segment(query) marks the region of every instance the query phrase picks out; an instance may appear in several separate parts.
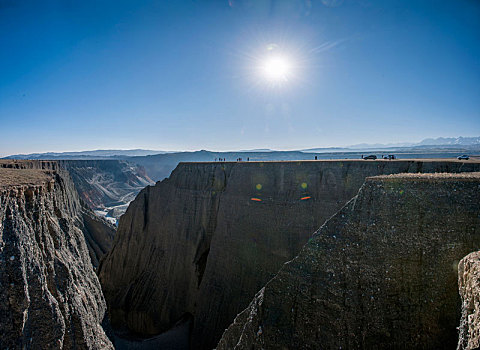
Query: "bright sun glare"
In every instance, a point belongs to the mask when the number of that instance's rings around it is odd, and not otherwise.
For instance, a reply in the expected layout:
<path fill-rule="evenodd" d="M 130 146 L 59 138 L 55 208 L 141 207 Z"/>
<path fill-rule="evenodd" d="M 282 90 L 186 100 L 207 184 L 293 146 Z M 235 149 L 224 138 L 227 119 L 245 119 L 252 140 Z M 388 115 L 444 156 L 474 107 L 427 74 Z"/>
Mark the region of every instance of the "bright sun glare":
<path fill-rule="evenodd" d="M 289 61 L 286 57 L 278 56 L 274 56 L 276 57 L 271 57 L 267 58 L 263 64 L 262 69 L 265 77 L 268 81 L 275 82 L 282 82 L 287 81 L 291 72 L 291 65 Z"/>

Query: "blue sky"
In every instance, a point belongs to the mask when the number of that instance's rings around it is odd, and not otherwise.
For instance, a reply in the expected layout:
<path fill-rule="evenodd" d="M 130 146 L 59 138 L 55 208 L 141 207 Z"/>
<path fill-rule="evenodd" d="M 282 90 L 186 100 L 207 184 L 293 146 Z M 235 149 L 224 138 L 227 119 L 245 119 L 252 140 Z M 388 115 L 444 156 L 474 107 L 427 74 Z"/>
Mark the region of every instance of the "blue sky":
<path fill-rule="evenodd" d="M 0 155 L 31 152 L 142 148 L 162 150 L 227 150 L 256 148 L 295 149 L 367 143 L 383 143 L 420 140 L 428 136 L 480 136 L 480 2 L 473 0 L 430 1 L 316 0 L 142 1 L 34 1 L 0 0 Z M 288 80 L 273 86 L 257 71 L 269 48 L 288 57 L 294 69 Z"/>

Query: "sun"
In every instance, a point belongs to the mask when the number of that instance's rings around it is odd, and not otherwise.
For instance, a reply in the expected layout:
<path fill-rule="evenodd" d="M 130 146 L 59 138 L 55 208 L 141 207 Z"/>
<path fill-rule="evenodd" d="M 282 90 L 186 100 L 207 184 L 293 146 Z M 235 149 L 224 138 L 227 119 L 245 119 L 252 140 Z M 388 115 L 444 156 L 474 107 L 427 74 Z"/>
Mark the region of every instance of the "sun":
<path fill-rule="evenodd" d="M 292 68 L 291 64 L 288 58 L 284 56 L 273 56 L 265 59 L 262 65 L 262 72 L 266 80 L 273 83 L 279 83 L 288 81 L 291 74 Z"/>

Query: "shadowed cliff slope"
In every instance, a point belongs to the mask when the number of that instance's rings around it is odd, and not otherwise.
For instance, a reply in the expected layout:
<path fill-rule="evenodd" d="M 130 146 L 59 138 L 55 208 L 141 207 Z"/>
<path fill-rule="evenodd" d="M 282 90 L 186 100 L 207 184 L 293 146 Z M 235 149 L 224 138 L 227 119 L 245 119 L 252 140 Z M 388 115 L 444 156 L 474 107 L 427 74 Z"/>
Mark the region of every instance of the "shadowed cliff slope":
<path fill-rule="evenodd" d="M 281 268 L 282 264 L 296 256 L 313 232 L 355 195 L 367 176 L 405 172 L 471 171 L 480 168 L 478 163 L 419 161 L 314 161 L 306 162 L 194 163 L 181 163 L 169 178 L 143 190 L 131 204 L 121 220 L 112 250 L 106 257 L 99 272 L 114 326 L 146 335 L 156 334 L 166 329 L 187 313 L 194 315 L 194 326 L 192 344 L 198 348 L 213 348 L 235 316 L 248 305 L 254 295 Z"/>
<path fill-rule="evenodd" d="M 84 236 L 86 230 L 80 200 L 71 180 L 65 171 L 59 170 L 56 163 L 50 162 L 35 164 L 26 162 L 23 170 L 14 166 L 0 169 L 0 330 L 0 349 L 29 349 L 63 348 L 72 349 L 104 349 L 113 348 L 100 325 L 106 310 L 106 304 L 103 297 L 100 284 L 92 266 Z"/>
<path fill-rule="evenodd" d="M 319 229 L 297 257 L 288 263 L 257 294 L 247 309 L 242 312 L 224 334 L 216 349 L 453 349 L 457 342 L 457 327 L 460 316 L 460 300 L 457 287 L 457 262 L 467 253 L 480 247 L 480 173 L 472 174 L 396 175 L 368 178 L 356 197 Z"/>

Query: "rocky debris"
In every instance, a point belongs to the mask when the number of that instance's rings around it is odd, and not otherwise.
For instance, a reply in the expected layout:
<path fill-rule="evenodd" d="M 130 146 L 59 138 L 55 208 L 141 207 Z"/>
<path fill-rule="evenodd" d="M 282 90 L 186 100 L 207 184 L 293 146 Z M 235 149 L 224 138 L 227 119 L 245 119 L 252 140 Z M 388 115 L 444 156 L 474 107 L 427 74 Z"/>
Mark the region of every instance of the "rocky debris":
<path fill-rule="evenodd" d="M 459 340 L 457 350 L 470 350 L 480 348 L 480 252 L 476 251 L 468 255 L 461 260 L 458 266 L 458 276 L 459 290 L 462 301 L 462 313 L 459 330 Z"/>
<path fill-rule="evenodd" d="M 356 197 L 322 226 L 308 242 L 297 257 L 284 265 L 277 275 L 261 289 L 247 308 L 239 314 L 223 335 L 216 349 L 453 349 L 457 342 L 457 327 L 460 317 L 460 300 L 457 288 L 457 263 L 465 254 L 480 247 L 480 173 L 468 176 L 442 175 L 395 176 L 389 177 L 368 178 Z M 466 261 L 459 268 L 473 272 Z"/>
<path fill-rule="evenodd" d="M 125 215 L 121 219 L 113 247 L 99 269 L 99 275 L 111 315 L 113 326 L 147 336 L 156 335 L 168 329 L 187 312 L 194 316 L 192 343 L 196 348 L 212 349 L 236 315 L 247 306 L 257 291 L 265 285 L 287 261 L 295 257 L 314 231 L 356 194 L 367 176 L 405 172 L 449 172 L 479 170 L 480 164 L 464 164 L 457 162 L 408 161 L 372 162 L 360 161 L 203 163 L 181 163 L 169 178 L 152 187 L 145 188 L 130 205 Z"/>
<path fill-rule="evenodd" d="M 0 253 L 0 349 L 51 349 L 55 348 L 78 349 L 113 349 L 101 326 L 106 310 L 106 304 L 103 297 L 100 284 L 92 266 L 84 236 L 85 223 L 80 200 L 68 173 L 58 168 L 55 162 L 25 162 L 24 167 L 0 167 Z M 20 181 L 17 183 L 2 181 L 12 175 L 11 171 L 17 172 L 14 178 L 19 179 L 28 177 L 28 183 Z M 49 170 L 40 170 L 39 164 L 50 164 Z M 37 177 L 28 169 L 36 169 Z"/>

